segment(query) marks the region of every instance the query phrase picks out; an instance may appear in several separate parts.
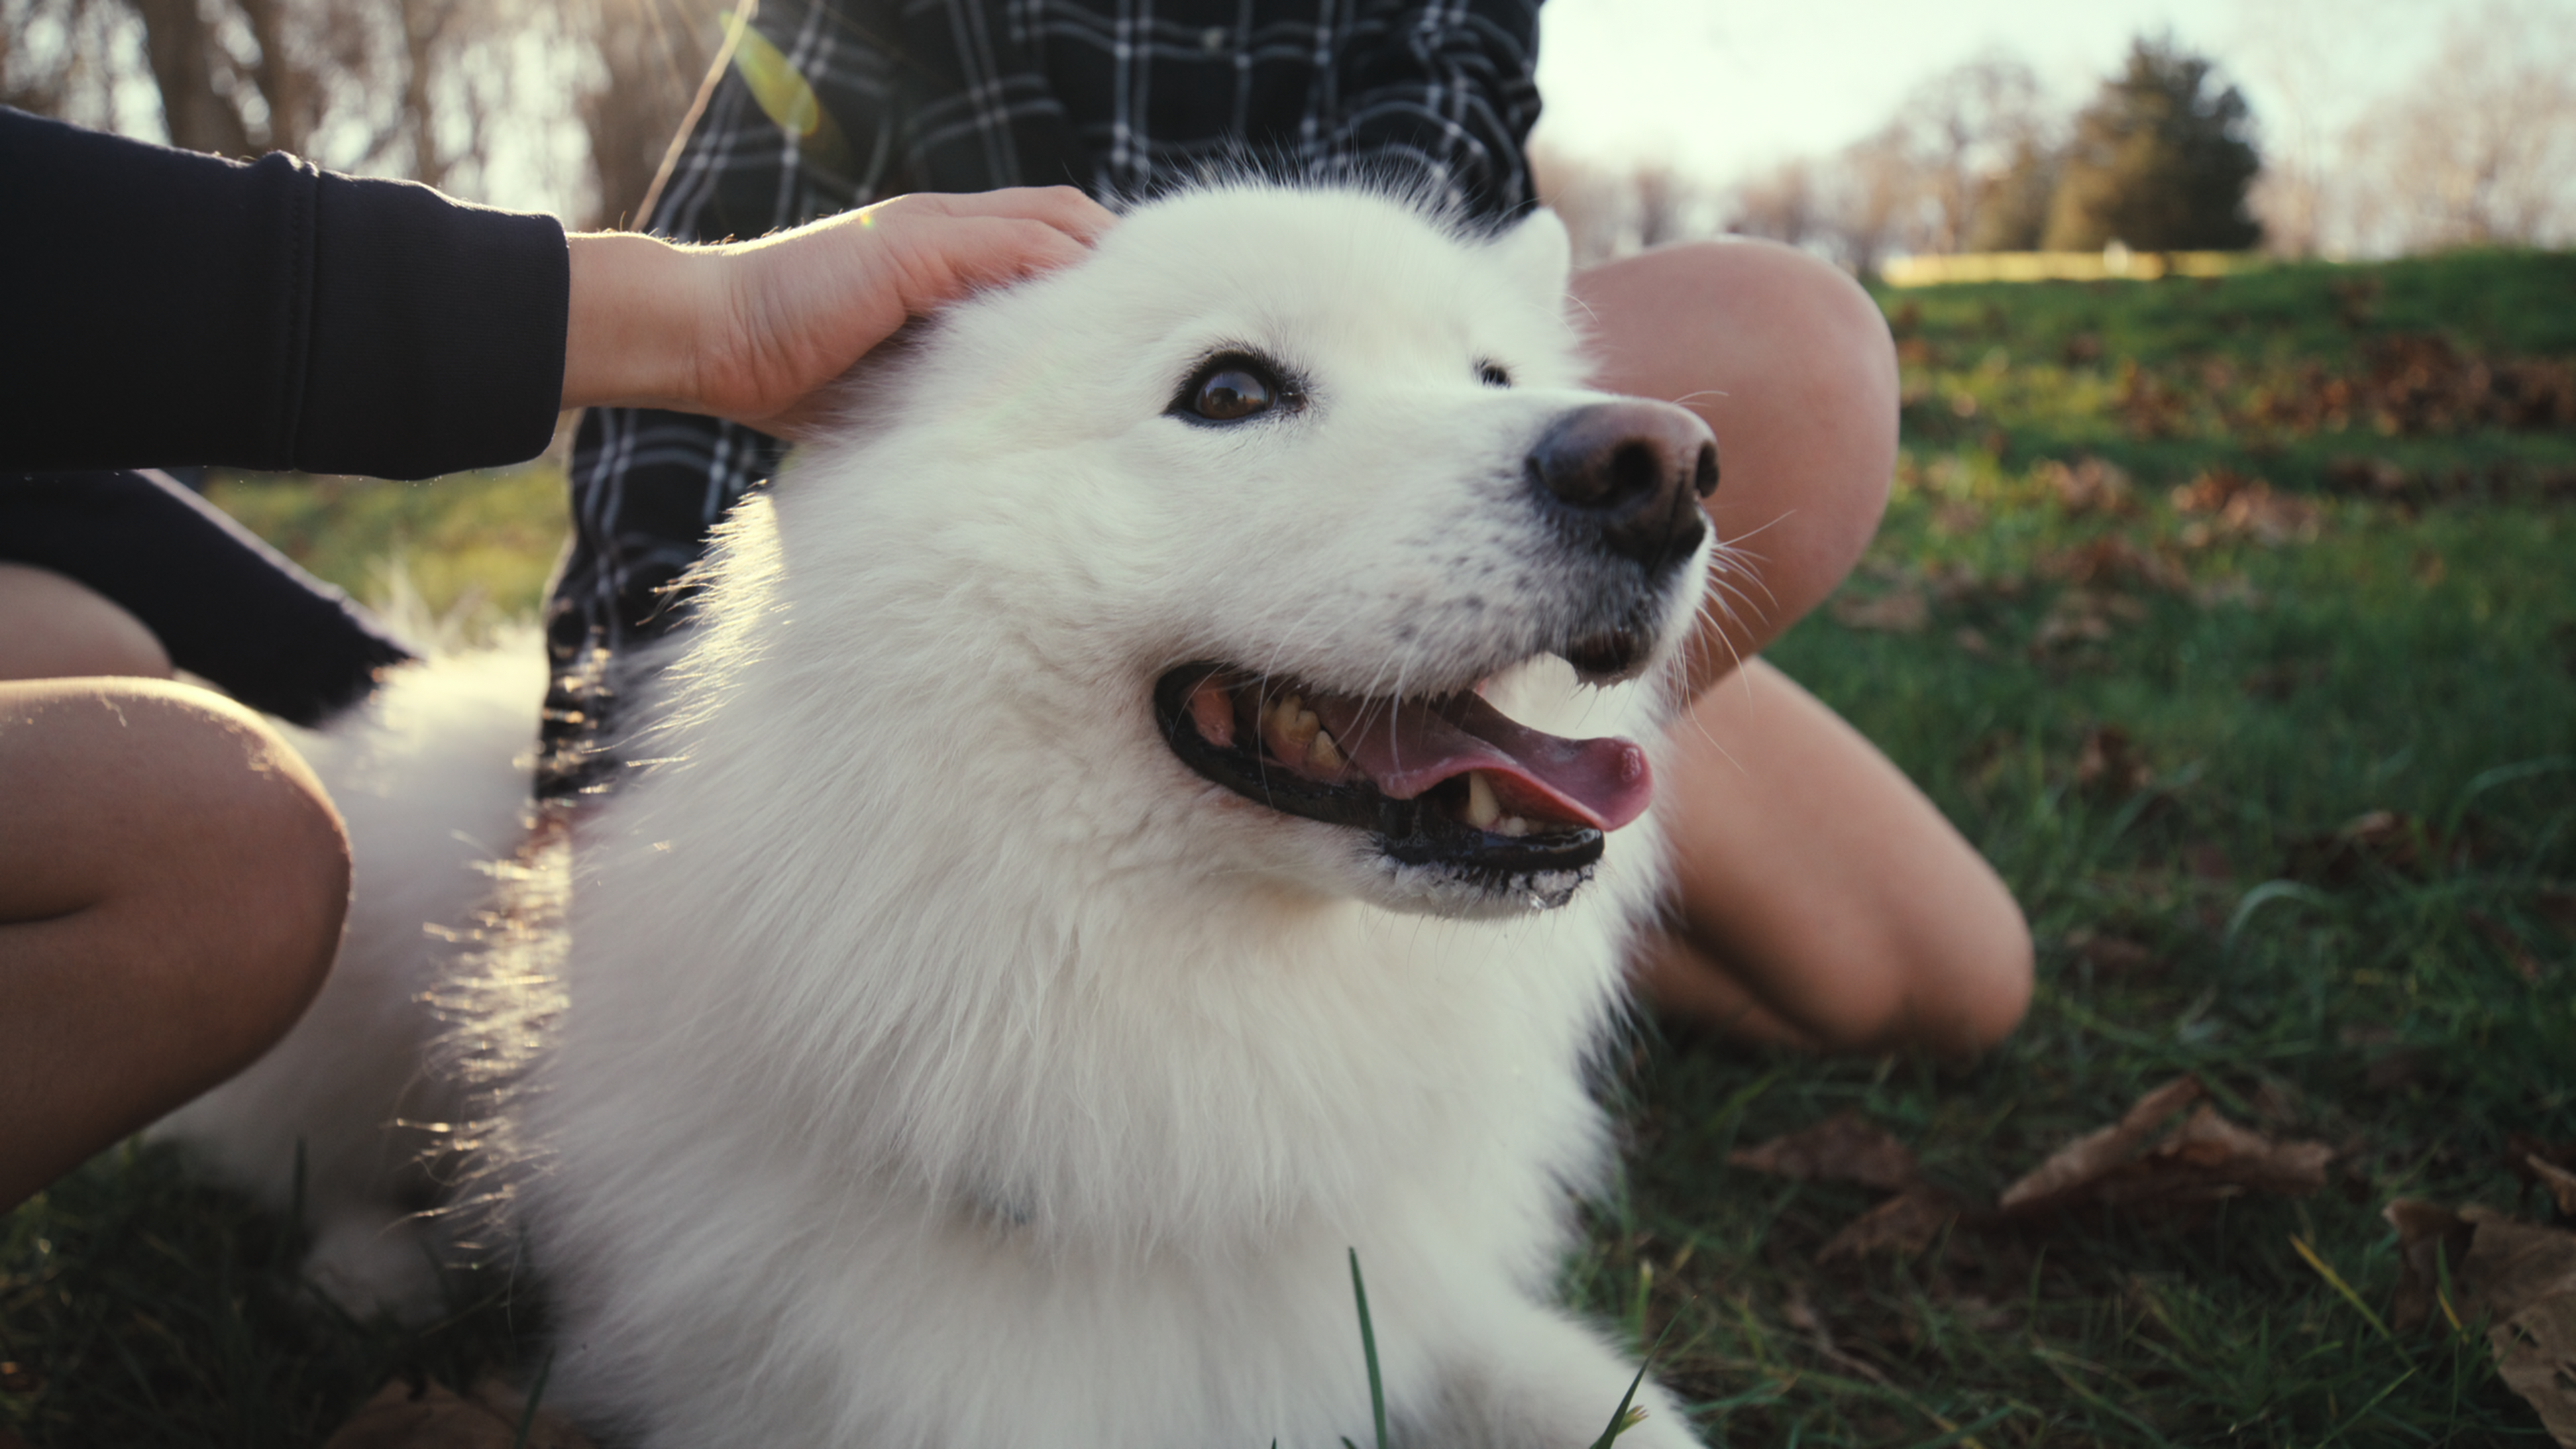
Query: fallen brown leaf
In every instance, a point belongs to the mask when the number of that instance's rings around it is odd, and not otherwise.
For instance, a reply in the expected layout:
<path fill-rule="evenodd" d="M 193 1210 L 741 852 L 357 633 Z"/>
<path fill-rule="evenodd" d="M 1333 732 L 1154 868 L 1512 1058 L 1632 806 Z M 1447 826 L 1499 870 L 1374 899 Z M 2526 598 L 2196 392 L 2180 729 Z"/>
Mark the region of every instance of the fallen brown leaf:
<path fill-rule="evenodd" d="M 2314 505 L 2298 497 L 2275 493 L 2267 481 L 2245 477 L 2221 465 L 2201 473 L 2190 483 L 2173 490 L 2170 500 L 2177 511 L 2189 515 L 2208 515 L 2208 522 L 2184 530 L 2185 546 L 2204 546 L 2217 535 L 2250 535 L 2266 546 L 2314 539 L 2318 534 L 2319 513 Z"/>
<path fill-rule="evenodd" d="M 2294 840 L 2283 873 L 2295 879 L 2329 885 L 2351 884 L 2372 866 L 2407 875 L 2423 875 L 2430 863 L 2455 850 L 2418 817 L 2385 810 L 2374 810 L 2356 817 L 2332 833 Z"/>
<path fill-rule="evenodd" d="M 2038 465 L 2038 478 L 2056 493 L 2064 509 L 2072 515 L 2101 511 L 2127 515 L 2137 511 L 2129 497 L 2131 484 L 2127 471 L 2096 457 L 2085 456 L 2071 466 L 2047 459 Z"/>
<path fill-rule="evenodd" d="M 1801 1180 L 1851 1183 L 1891 1191 L 1907 1187 L 1916 1180 L 1916 1162 L 1912 1152 L 1887 1132 L 1866 1122 L 1856 1112 L 1844 1111 L 1811 1126 L 1729 1154 L 1730 1166 Z"/>
<path fill-rule="evenodd" d="M 502 1383 L 487 1378 L 470 1397 L 460 1397 L 442 1385 L 426 1381 L 416 1386 L 398 1375 L 357 1411 L 325 1444 L 323 1449 L 508 1449 L 523 1442 L 527 1449 L 594 1449 L 590 1441 L 562 1417 L 540 1408 L 529 1422 L 524 1441 L 518 1435 L 525 1402 Z"/>
<path fill-rule="evenodd" d="M 1890 1251 L 1907 1257 L 1922 1254 L 1943 1230 L 1961 1216 L 1962 1204 L 1948 1192 L 1917 1181 L 1838 1231 L 1819 1251 L 1815 1260 L 1821 1265 L 1843 1257 L 1858 1258 L 1873 1252 Z"/>
<path fill-rule="evenodd" d="M 2072 1191 L 2125 1163 L 2148 1134 L 2184 1107 L 2200 1099 L 2205 1092 L 2196 1078 L 2184 1077 L 2153 1090 L 2131 1107 L 2119 1122 L 2069 1142 L 2035 1170 L 2004 1190 L 1998 1206 L 2009 1211 Z"/>
<path fill-rule="evenodd" d="M 2439 1306 L 2438 1291 L 2446 1276 L 2456 1280 L 2460 1263 L 2465 1259 L 2475 1227 L 2452 1209 L 2421 1200 L 2399 1199 L 2388 1204 L 2382 1214 L 2398 1232 L 2401 1273 L 2392 1312 L 2392 1322 L 2399 1331 L 2413 1331 L 2432 1321 Z"/>
<path fill-rule="evenodd" d="M 2127 937 L 2099 933 L 2088 927 L 2080 927 L 2065 936 L 2066 949 L 2075 957 L 2090 966 L 2098 979 L 2122 982 L 2150 982 L 2161 978 L 2168 969 L 2167 963 L 2147 944 Z"/>
<path fill-rule="evenodd" d="M 2457 1331 L 2486 1320 L 2488 1340 L 2504 1382 L 2534 1407 L 2556 1444 L 2576 1449 L 2576 1232 L 2521 1222 L 2475 1204 L 2455 1210 L 2416 1200 L 2397 1200 L 2383 1211 L 2400 1236 L 2401 1276 L 2392 1318 L 2395 1328 L 2406 1332 L 2428 1325 L 2440 1309 L 2442 1321 Z M 2535 1155 L 2529 1161 L 2576 1184 L 2576 1178 Z M 2438 1287 L 2444 1276 L 2451 1282 L 2451 1303 L 2442 1303 Z"/>
<path fill-rule="evenodd" d="M 2202 1099 L 2206 1091 L 2197 1080 L 2186 1076 L 2142 1096 L 2117 1123 L 2072 1141 L 2003 1193 L 1997 1206 L 2005 1217 L 2035 1217 L 2074 1206 L 2177 1207 L 2207 1203 L 2253 1191 L 2292 1196 L 2310 1195 L 2324 1187 L 2324 1169 L 2335 1153 L 2326 1144 L 2306 1141 L 2278 1142 L 2227 1120 Z M 2200 1103 L 2185 1121 L 2142 1152 L 2139 1146 L 2179 1110 Z"/>
<path fill-rule="evenodd" d="M 2553 1179 L 2542 1170 L 2553 1169 L 2560 1175 L 2576 1174 L 2576 1141 L 2551 1142 L 2531 1133 L 2518 1131 L 2507 1134 L 2503 1165 L 2527 1186 L 2540 1186 L 2556 1195 Z M 2576 1215 L 2576 1208 L 2565 1207 L 2562 1200 L 2561 1211 Z"/>
<path fill-rule="evenodd" d="M 2519 1222 L 2474 1205 L 2459 1213 L 2475 1230 L 2469 1250 L 2459 1267 L 2460 1315 L 2466 1320 L 2491 1319 L 2487 1340 L 2497 1356 L 2500 1376 L 2538 1412 L 2556 1443 L 2576 1449 L 2576 1233 Z"/>
<path fill-rule="evenodd" d="M 1897 633 L 1918 633 L 1928 626 L 1931 611 L 1926 596 L 1918 589 L 1902 588 L 1876 597 L 1838 597 L 1829 608 L 1830 616 L 1848 628 Z"/>
<path fill-rule="evenodd" d="M 2564 1215 L 2576 1216 L 2576 1173 L 2557 1166 L 2537 1154 L 2530 1154 L 2525 1159 L 2527 1167 L 2549 1193 L 2559 1212 Z"/>
<path fill-rule="evenodd" d="M 2109 534 L 2051 553 L 2038 562 L 2037 572 L 2081 587 L 2138 584 L 2177 593 L 2188 592 L 2192 584 L 2187 571 L 2175 560 L 2145 549 L 2123 534 Z"/>
<path fill-rule="evenodd" d="M 2519 935 L 2481 911 L 2470 909 L 2464 911 L 2464 919 L 2494 946 L 2523 980 L 2529 983 L 2537 983 L 2546 972 L 2546 967 Z"/>
<path fill-rule="evenodd" d="M 2115 632 L 2111 621 L 2099 607 L 2098 597 L 2082 590 L 2071 590 L 2059 597 L 2034 631 L 2031 648 L 2035 654 L 2043 656 L 2072 644 L 2106 641 Z"/>
<path fill-rule="evenodd" d="M 2459 1216 L 2475 1228 L 2474 1238 L 2456 1276 L 2460 1286 L 2459 1311 L 2465 1320 L 2487 1315 L 2502 1321 L 2547 1298 L 2576 1295 L 2576 1233 L 2522 1222 L 2474 1204 L 2460 1210 Z"/>
<path fill-rule="evenodd" d="M 2498 1373 L 2507 1385 L 2534 1407 L 2555 1443 L 2568 1449 L 2576 1449 L 2576 1295 L 2560 1295 L 2542 1301 L 2489 1330 L 2489 1341 L 2498 1358 Z"/>
<path fill-rule="evenodd" d="M 2153 781 L 2154 772 L 2139 755 L 2125 728 L 2107 723 L 2088 730 L 2081 744 L 2075 768 L 2076 783 L 2114 797 L 2126 796 L 2146 787 Z"/>

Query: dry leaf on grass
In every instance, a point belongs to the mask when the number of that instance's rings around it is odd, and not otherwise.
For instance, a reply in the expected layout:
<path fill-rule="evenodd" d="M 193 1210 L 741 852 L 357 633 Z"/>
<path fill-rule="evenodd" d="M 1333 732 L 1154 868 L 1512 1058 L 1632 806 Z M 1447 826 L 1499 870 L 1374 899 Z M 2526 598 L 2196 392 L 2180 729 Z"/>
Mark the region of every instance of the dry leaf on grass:
<path fill-rule="evenodd" d="M 497 1380 L 485 1379 L 470 1397 L 461 1397 L 433 1381 L 416 1386 L 398 1375 L 369 1400 L 324 1444 L 324 1449 L 509 1449 L 521 1442 L 529 1449 L 593 1449 L 591 1442 L 562 1417 L 541 1409 L 535 1414 L 523 1441 L 518 1436 L 525 1400 Z"/>
<path fill-rule="evenodd" d="M 2118 1123 L 2074 1140 L 2002 1194 L 1998 1210 L 2007 1218 L 2036 1217 L 2074 1206 L 2175 1207 L 2203 1204 L 2253 1191 L 2303 1197 L 2321 1189 L 2333 1149 L 2318 1142 L 2280 1142 L 2228 1121 L 2202 1100 L 2206 1091 L 2196 1079 L 2185 1077 L 2155 1089 L 2134 1104 Z M 2180 1125 L 2141 1152 L 2141 1145 L 2178 1112 L 2197 1102 L 2199 1107 Z"/>
<path fill-rule="evenodd" d="M 2547 1191 L 2561 1214 L 2576 1218 L 2576 1174 L 2555 1165 L 2537 1153 L 2526 1156 L 2525 1163 L 2530 1172 Z"/>
<path fill-rule="evenodd" d="M 1819 1263 L 1881 1251 L 1918 1255 L 1961 1213 L 1962 1205 L 1953 1195 L 1920 1180 L 1915 1155 L 1894 1137 L 1848 1110 L 1812 1126 L 1730 1154 L 1729 1165 L 1799 1180 L 1851 1183 L 1897 1193 L 1837 1232 L 1816 1255 Z"/>
<path fill-rule="evenodd" d="M 2266 546 L 2315 540 L 2319 530 L 2319 512 L 2313 504 L 2294 495 L 2276 494 L 2265 480 L 2248 478 L 2222 466 L 2207 470 L 2171 494 L 2171 503 L 2180 513 L 2209 515 L 2208 521 L 2187 526 L 2180 537 L 2186 547 L 2203 547 L 2219 536 L 2250 535 Z"/>
<path fill-rule="evenodd" d="M 2362 879 L 2374 868 L 2421 878 L 2445 866 L 2465 865 L 2476 859 L 2478 842 L 2465 836 L 2446 838 L 2419 818 L 2386 810 L 2374 810 L 2357 817 L 2334 832 L 2294 839 L 2281 872 L 2294 879 L 2332 886 L 2346 885 Z"/>
<path fill-rule="evenodd" d="M 2459 1267 L 2462 1317 L 2491 1319 L 2487 1338 L 2498 1359 L 2500 1377 L 2537 1410 L 2556 1443 L 2576 1449 L 2576 1233 L 2517 1222 L 2473 1206 L 2460 1214 L 2475 1227 L 2470 1249 Z"/>
<path fill-rule="evenodd" d="M 2499 1377 L 2537 1411 L 2544 1426 L 2558 1445 L 2576 1449 L 2576 1296 L 2560 1295 L 2536 1305 L 2490 1331 L 2489 1339 L 2498 1356 Z"/>
<path fill-rule="evenodd" d="M 1873 1252 L 1889 1251 L 1910 1257 L 1924 1252 L 1943 1231 L 1961 1216 L 1962 1204 L 1949 1193 L 1918 1180 L 1837 1232 L 1819 1251 L 1815 1260 L 1821 1264 L 1845 1257 L 1858 1258 Z"/>
<path fill-rule="evenodd" d="M 1847 628 L 1899 633 L 1917 633 L 1929 626 L 1930 612 L 1928 599 L 1919 589 L 1902 588 L 1871 598 L 1845 596 L 1836 598 L 1828 609 L 1832 617 Z"/>
<path fill-rule="evenodd" d="M 2562 1215 L 2576 1217 L 2576 1141 L 2552 1143 L 2527 1132 L 2510 1132 L 2506 1142 L 2505 1165 L 2524 1185 L 2541 1187 L 2550 1197 Z"/>
<path fill-rule="evenodd" d="M 2081 744 L 2075 766 L 2075 781 L 2087 789 L 2122 798 L 2152 785 L 2155 771 L 2143 760 L 2125 729 L 2115 724 L 2100 724 L 2088 730 Z"/>
<path fill-rule="evenodd" d="M 1916 1180 L 1916 1162 L 1912 1152 L 1887 1132 L 1864 1121 L 1856 1112 L 1843 1111 L 1815 1125 L 1729 1154 L 1728 1165 L 1799 1180 L 1841 1182 L 1893 1191 L 1908 1187 Z"/>
<path fill-rule="evenodd" d="M 2148 944 L 2128 937 L 2102 933 L 2090 927 L 2078 927 L 2065 935 L 2064 945 L 2069 955 L 2091 967 L 2098 979 L 2115 982 L 2152 982 L 2162 979 L 2169 969 L 2168 963 Z"/>
<path fill-rule="evenodd" d="M 2421 1200 L 2401 1199 L 2390 1202 L 2382 1214 L 2398 1232 L 2401 1272 L 2390 1321 L 2400 1331 L 2413 1331 L 2434 1320 L 2442 1305 L 2438 1294 L 2445 1276 L 2454 1277 L 2467 1252 L 2475 1227 L 2454 1210 Z"/>
<path fill-rule="evenodd" d="M 2106 535 L 2050 553 L 2040 560 L 2036 570 L 2044 576 L 2062 579 L 2079 587 L 2105 588 L 2125 584 L 2142 585 L 2175 593 L 2188 593 L 2192 585 L 2187 571 L 2174 559 L 2142 547 L 2125 535 Z"/>
<path fill-rule="evenodd" d="M 2576 1233 L 2518 1221 L 2474 1204 L 2456 1211 L 2420 1201 L 2399 1199 L 2384 1211 L 2399 1235 L 2402 1273 L 2393 1317 L 2397 1329 L 2411 1330 L 2439 1318 L 2457 1330 L 2484 1320 L 2503 1381 L 2535 1408 L 2556 1444 L 2576 1449 Z M 2443 1302 L 2440 1283 L 2449 1279 L 2452 1302 Z"/>
<path fill-rule="evenodd" d="M 2103 512 L 2126 515 L 2139 511 L 2131 500 L 2131 480 L 2126 471 L 2097 457 L 2084 456 L 2072 466 L 2046 459 L 2035 468 L 2037 478 L 2056 493 L 2062 506 L 2069 514 Z"/>

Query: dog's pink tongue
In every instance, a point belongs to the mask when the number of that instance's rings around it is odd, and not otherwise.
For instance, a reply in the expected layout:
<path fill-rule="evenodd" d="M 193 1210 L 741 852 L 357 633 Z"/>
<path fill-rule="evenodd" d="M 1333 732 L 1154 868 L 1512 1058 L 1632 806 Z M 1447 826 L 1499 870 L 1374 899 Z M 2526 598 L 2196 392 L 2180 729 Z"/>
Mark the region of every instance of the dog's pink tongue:
<path fill-rule="evenodd" d="M 1347 756 L 1365 772 L 1379 791 L 1394 799 L 1412 799 L 1446 779 L 1472 771 L 1486 771 L 1505 809 L 1527 817 L 1612 831 L 1636 819 L 1650 804 L 1653 783 L 1644 751 L 1634 742 L 1618 737 L 1570 740 L 1529 728 L 1508 718 L 1478 695 L 1444 703 L 1440 712 L 1412 703 L 1389 709 L 1384 702 L 1337 696 L 1315 697 L 1308 704 Z"/>

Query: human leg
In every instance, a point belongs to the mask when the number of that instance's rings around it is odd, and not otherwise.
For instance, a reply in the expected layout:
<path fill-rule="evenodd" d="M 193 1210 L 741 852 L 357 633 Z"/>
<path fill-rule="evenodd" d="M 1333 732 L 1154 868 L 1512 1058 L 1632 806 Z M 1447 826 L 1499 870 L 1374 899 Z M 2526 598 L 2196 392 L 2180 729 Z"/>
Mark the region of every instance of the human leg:
<path fill-rule="evenodd" d="M 2020 911 L 2000 878 L 1924 796 L 1852 727 L 1765 661 L 1756 660 L 1698 700 L 1681 730 L 1705 730 L 1702 747 L 1675 752 L 1673 797 L 1688 804 L 1668 819 L 1677 889 L 1675 919 L 1644 951 L 1644 980 L 1659 998 L 1742 1035 L 1814 1050 L 1885 1050 L 1910 1044 L 1953 1056 L 1990 1046 L 2021 1018 L 2031 987 L 2031 945 Z"/>
<path fill-rule="evenodd" d="M 334 953 L 349 886 L 348 849 L 336 814 L 302 759 L 255 715 L 203 690 L 154 681 L 91 678 L 0 683 L 0 1207 L 17 1201 L 90 1155 L 242 1068 L 289 1028 L 318 989 Z"/>
<path fill-rule="evenodd" d="M 1667 247 L 1578 273 L 1573 294 L 1589 315 L 1605 388 L 1680 401 L 1703 415 L 1718 438 L 1723 481 L 1707 505 L 1720 539 L 1737 546 L 1711 577 L 1726 609 L 1703 627 L 1691 660 L 1696 707 L 1674 728 L 1665 817 L 1675 872 L 1671 930 L 1651 934 L 1639 951 L 1640 984 L 1660 1003 L 1740 1036 L 1818 1050 L 1881 1050 L 1913 1044 L 1956 1055 L 1992 1044 L 2018 1020 L 2030 990 L 2031 948 L 2019 909 L 1993 872 L 1898 770 L 1832 712 L 1753 656 L 1837 587 L 1876 531 L 1895 455 L 1897 378 L 1892 346 L 1877 305 L 1839 271 L 1789 249 L 1751 241 Z"/>
<path fill-rule="evenodd" d="M 342 592 L 311 577 L 233 520 L 157 471 L 130 471 L 0 474 L 0 561 L 48 570 L 115 604 L 151 633 L 167 662 L 214 682 L 244 704 L 299 724 L 315 725 L 372 691 L 377 670 L 412 656 Z M 126 673 L 113 663 L 93 668 L 54 669 L 59 674 Z"/>
<path fill-rule="evenodd" d="M 1607 390 L 1680 402 L 1706 419 L 1718 441 L 1722 482 L 1705 505 L 1718 537 L 1732 549 L 1712 578 L 1725 606 L 1694 649 L 1694 694 L 1760 649 L 1836 589 L 1867 545 L 1883 511 L 1896 452 L 1897 375 L 1887 324 L 1865 291 L 1833 267 L 1787 247 L 1749 240 L 1673 245 L 1582 270 L 1571 288 Z"/>
<path fill-rule="evenodd" d="M 90 676 L 171 677 L 173 665 L 154 632 L 125 609 L 87 587 L 53 570 L 0 561 L 0 652 L 0 680 Z"/>

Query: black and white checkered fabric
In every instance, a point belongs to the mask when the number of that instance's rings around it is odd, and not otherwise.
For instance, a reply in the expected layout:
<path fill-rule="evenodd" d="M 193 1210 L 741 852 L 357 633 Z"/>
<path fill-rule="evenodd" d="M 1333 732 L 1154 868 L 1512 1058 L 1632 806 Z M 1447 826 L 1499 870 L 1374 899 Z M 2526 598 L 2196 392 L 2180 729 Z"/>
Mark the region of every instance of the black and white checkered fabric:
<path fill-rule="evenodd" d="M 1301 177 L 1363 176 L 1419 192 L 1473 218 L 1504 221 L 1534 204 L 1523 144 L 1536 116 L 1537 0 L 768 0 L 684 151 L 649 228 L 682 241 L 759 236 L 898 193 L 1071 183 L 1104 197 L 1141 197 L 1219 166 Z M 717 519 L 779 462 L 780 444 L 740 425 L 665 411 L 596 409 L 583 421 L 572 466 L 573 538 L 547 610 L 554 673 L 541 792 L 559 795 L 586 787 L 603 772 L 620 656 L 684 618 L 685 598 L 673 590 Z"/>

